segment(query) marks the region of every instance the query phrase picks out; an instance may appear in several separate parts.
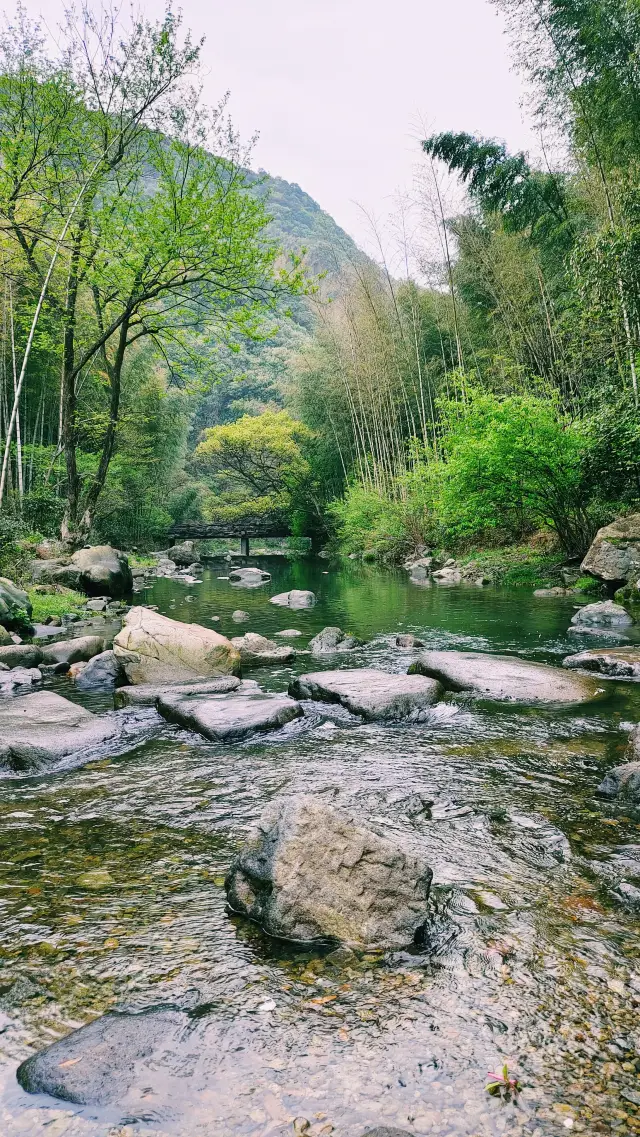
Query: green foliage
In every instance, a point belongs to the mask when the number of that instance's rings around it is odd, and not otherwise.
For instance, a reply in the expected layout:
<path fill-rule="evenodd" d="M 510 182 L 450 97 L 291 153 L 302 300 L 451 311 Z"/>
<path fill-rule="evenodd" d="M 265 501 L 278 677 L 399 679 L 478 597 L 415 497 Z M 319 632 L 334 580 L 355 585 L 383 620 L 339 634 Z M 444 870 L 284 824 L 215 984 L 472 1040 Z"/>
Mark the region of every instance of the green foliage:
<path fill-rule="evenodd" d="M 429 476 L 425 473 L 424 481 L 428 484 L 422 486 L 420 496 L 411 493 L 408 500 L 402 501 L 391 499 L 355 483 L 349 485 L 343 498 L 333 501 L 327 508 L 342 550 L 346 553 L 369 553 L 391 560 L 398 560 L 412 549 L 433 539 L 436 530 Z M 418 489 L 418 476 L 412 488 Z"/>
<path fill-rule="evenodd" d="M 568 556 L 574 555 L 584 548 L 595 530 L 587 512 L 582 487 L 582 468 L 585 445 L 584 435 L 558 409 L 553 400 L 523 395 L 501 397 L 475 390 L 468 392 L 468 403 L 462 408 L 458 402 L 441 401 L 439 406 L 443 428 L 443 449 L 446 457 L 441 484 L 439 510 L 441 522 L 454 542 L 522 538 L 544 525 L 551 526 Z"/>
<path fill-rule="evenodd" d="M 246 415 L 232 423 L 208 429 L 195 451 L 194 466 L 199 475 L 207 479 L 214 493 L 202 503 L 203 514 L 208 520 L 234 521 L 243 518 L 264 521 L 268 516 L 277 524 L 286 525 L 288 516 L 293 513 L 310 515 L 309 501 L 313 502 L 313 488 L 310 464 L 305 453 L 312 440 L 312 432 L 302 423 L 294 419 L 285 410 L 253 416 Z"/>

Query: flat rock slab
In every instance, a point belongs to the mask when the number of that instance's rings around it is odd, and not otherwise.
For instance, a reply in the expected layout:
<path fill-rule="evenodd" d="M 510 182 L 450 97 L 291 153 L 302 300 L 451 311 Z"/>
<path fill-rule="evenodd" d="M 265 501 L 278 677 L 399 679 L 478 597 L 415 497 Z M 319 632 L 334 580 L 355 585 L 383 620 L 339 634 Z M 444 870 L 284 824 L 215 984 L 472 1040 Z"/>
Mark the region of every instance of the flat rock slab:
<path fill-rule="evenodd" d="M 99 717 L 49 690 L 29 694 L 0 703 L 0 769 L 20 771 L 41 768 L 65 756 L 97 745 L 114 737 L 117 731 L 116 723 Z"/>
<path fill-rule="evenodd" d="M 42 672 L 37 668 L 30 668 L 19 667 L 9 670 L 0 672 L 0 695 L 10 695 L 17 689 L 34 686 L 42 681 L 43 677 Z"/>
<path fill-rule="evenodd" d="M 563 661 L 563 667 L 570 669 L 578 669 L 596 672 L 600 675 L 608 677 L 640 680 L 640 647 L 620 647 L 618 648 L 609 648 L 591 649 L 568 656 Z"/>
<path fill-rule="evenodd" d="M 285 695 L 269 694 L 257 691 L 249 694 L 233 693 L 226 695 L 195 695 L 186 697 L 170 693 L 162 694 L 157 701 L 157 710 L 168 721 L 201 734 L 206 738 L 213 741 L 241 740 L 256 732 L 271 731 L 303 715 L 303 710 L 297 702 Z"/>
<path fill-rule="evenodd" d="M 156 1008 L 138 1014 L 110 1013 L 82 1027 L 23 1062 L 17 1072 L 18 1082 L 25 1091 L 32 1094 L 43 1093 L 80 1105 L 106 1105 L 120 1102 L 137 1079 L 140 1065 L 173 1044 L 188 1024 L 188 1015 L 176 1008 Z"/>
<path fill-rule="evenodd" d="M 403 947 L 413 942 L 425 926 L 432 872 L 428 864 L 358 823 L 353 817 L 327 803 L 321 796 L 297 795 L 270 803 L 230 868 L 225 884 L 230 909 L 257 921 L 270 935 L 296 942 L 335 939 L 354 947 L 375 948 Z"/>
<path fill-rule="evenodd" d="M 243 685 L 241 680 L 235 676 L 222 676 L 222 677 L 197 680 L 186 683 L 150 684 L 142 684 L 118 688 L 114 695 L 114 702 L 116 709 L 128 706 L 155 706 L 158 699 L 161 695 L 172 695 L 178 697 L 187 697 L 192 695 L 211 694 L 226 694 L 237 690 Z"/>
<path fill-rule="evenodd" d="M 543 664 L 529 662 L 516 657 L 453 651 L 428 651 L 421 654 L 408 669 L 410 674 L 425 675 L 438 680 L 448 689 L 460 692 L 469 692 L 477 697 L 493 700 L 527 704 L 579 704 L 603 697 L 606 692 L 595 680 Z"/>
<path fill-rule="evenodd" d="M 442 694 L 441 684 L 432 678 L 426 678 L 421 675 L 397 675 L 373 669 L 351 669 L 319 672 L 305 674 L 292 681 L 288 691 L 293 697 L 341 704 L 351 712 L 362 716 L 369 721 L 379 720 L 398 721 L 418 718 L 438 701 Z"/>

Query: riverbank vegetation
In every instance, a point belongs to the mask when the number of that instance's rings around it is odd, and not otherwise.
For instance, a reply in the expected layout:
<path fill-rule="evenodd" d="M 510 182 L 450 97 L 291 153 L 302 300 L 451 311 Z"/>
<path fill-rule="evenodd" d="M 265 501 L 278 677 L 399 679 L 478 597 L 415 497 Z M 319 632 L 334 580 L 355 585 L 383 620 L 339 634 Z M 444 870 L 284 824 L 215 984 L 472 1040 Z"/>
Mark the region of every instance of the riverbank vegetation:
<path fill-rule="evenodd" d="M 225 104 L 206 112 L 192 91 L 199 51 L 169 12 L 162 23 L 132 26 L 113 56 L 110 16 L 68 24 L 68 55 L 52 62 L 22 13 L 2 41 L 0 111 L 4 120 L 0 207 L 4 286 L 1 304 L 0 415 L 3 477 L 0 506 L 17 542 L 28 532 L 151 548 L 165 542 L 171 521 L 260 520 L 323 540 L 336 550 L 398 560 L 425 545 L 463 556 L 506 549 L 502 562 L 519 564 L 526 549 L 535 579 L 537 559 L 578 560 L 601 524 L 637 507 L 640 496 L 640 274 L 640 80 L 632 63 L 640 32 L 639 14 L 620 0 L 594 5 L 545 0 L 499 0 L 530 95 L 540 139 L 539 155 L 511 154 L 501 142 L 458 132 L 424 137 L 416 198 L 395 220 L 401 258 L 374 264 L 337 230 L 321 229 L 317 207 L 298 188 L 276 181 L 273 194 L 247 168 L 249 157 L 226 117 Z M 87 67 L 88 51 L 98 52 L 99 74 Z"/>

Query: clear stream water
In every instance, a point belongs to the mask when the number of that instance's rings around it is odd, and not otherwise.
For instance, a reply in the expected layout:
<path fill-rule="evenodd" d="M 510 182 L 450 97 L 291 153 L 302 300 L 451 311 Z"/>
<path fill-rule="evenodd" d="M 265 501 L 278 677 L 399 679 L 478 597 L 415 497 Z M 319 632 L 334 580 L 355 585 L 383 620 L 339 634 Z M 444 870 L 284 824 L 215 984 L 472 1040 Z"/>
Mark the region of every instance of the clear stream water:
<path fill-rule="evenodd" d="M 367 725 L 337 707 L 307 704 L 305 718 L 270 736 L 224 747 L 166 725 L 129 753 L 40 777 L 9 778 L 0 782 L 0 1136 L 111 1137 L 163 1134 L 179 1137 L 356 1136 L 381 1123 L 414 1133 L 469 1136 L 640 1132 L 640 918 L 615 897 L 621 879 L 640 886 L 640 815 L 594 798 L 604 770 L 622 759 L 630 724 L 640 720 L 640 685 L 606 682 L 609 697 L 590 706 L 561 711 L 478 705 L 457 697 L 421 725 Z M 405 672 L 413 654 L 394 647 L 397 632 L 417 632 L 431 647 L 516 652 L 528 659 L 557 662 L 576 645 L 566 634 L 575 599 L 536 600 L 527 590 L 416 587 L 402 571 L 268 559 L 272 583 L 253 592 L 230 587 L 224 562 L 209 565 L 199 585 L 160 579 L 143 596 L 170 617 L 214 626 L 226 635 L 299 628 L 295 667 L 250 673 L 271 690 L 285 690 L 291 673 L 326 666 L 371 666 Z M 268 798 L 301 790 L 321 792 L 357 811 L 365 822 L 423 854 L 434 869 L 430 950 L 337 959 L 322 951 L 299 951 L 271 941 L 250 924 L 226 913 L 223 878 L 231 857 Z M 172 1039 L 119 1109 L 83 1107 L 23 1093 L 14 1078 L 18 1061 L 112 1007 L 141 1008 L 169 1002 L 197 1008 L 189 1031 Z M 350 656 L 313 662 L 304 651 L 310 636 L 331 623 L 370 641 Z M 485 1092 L 486 1074 L 506 1061 L 525 1087 L 514 1104 L 492 1098 Z M 268 604 L 268 596 L 293 587 L 312 588 L 319 598 L 315 609 L 295 612 Z M 250 612 L 251 620 L 238 628 L 230 618 L 236 607 Z M 96 696 L 83 700 L 94 710 L 107 710 L 111 700 Z M 100 887 L 90 887 L 83 875 L 97 868 Z M 79 700 L 65 679 L 57 689 Z"/>

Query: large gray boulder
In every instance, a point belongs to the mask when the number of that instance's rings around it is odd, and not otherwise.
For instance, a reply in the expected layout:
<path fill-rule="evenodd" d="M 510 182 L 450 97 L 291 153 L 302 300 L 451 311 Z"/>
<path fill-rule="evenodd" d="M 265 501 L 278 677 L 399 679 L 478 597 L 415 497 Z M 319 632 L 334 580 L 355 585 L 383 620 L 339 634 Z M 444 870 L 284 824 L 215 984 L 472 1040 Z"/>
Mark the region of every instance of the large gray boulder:
<path fill-rule="evenodd" d="M 234 673 L 240 668 L 240 654 L 230 641 L 216 632 L 196 624 L 188 624 L 170 619 L 145 607 L 134 607 L 127 614 L 123 628 L 114 638 L 114 651 L 121 662 L 130 683 L 169 683 L 173 681 L 185 681 Z"/>
<path fill-rule="evenodd" d="M 426 863 L 361 825 L 354 818 L 312 795 L 299 795 L 270 803 L 230 868 L 225 883 L 229 907 L 259 923 L 272 936 L 296 942 L 335 939 L 356 948 L 379 949 L 406 947 L 420 936 L 428 917 L 427 905 L 433 872 Z"/>
<path fill-rule="evenodd" d="M 314 655 L 330 654 L 348 651 L 363 645 L 363 641 L 342 631 L 339 627 L 327 626 L 309 641 L 309 648 Z"/>
<path fill-rule="evenodd" d="M 274 730 L 301 716 L 303 712 L 300 704 L 283 694 L 267 694 L 257 689 L 246 694 L 242 692 L 216 695 L 204 694 L 185 696 L 168 691 L 161 694 L 156 703 L 159 713 L 168 721 L 201 734 L 206 738 L 213 741 L 241 740 L 254 733 Z"/>
<path fill-rule="evenodd" d="M 421 654 L 410 666 L 409 673 L 424 675 L 437 679 L 449 690 L 469 693 L 476 697 L 517 703 L 576 704 L 587 702 L 604 696 L 606 692 L 595 680 L 548 665 L 529 662 L 516 657 L 457 651 L 428 651 Z"/>
<path fill-rule="evenodd" d="M 119 598 L 128 595 L 133 587 L 133 579 L 127 556 L 110 546 L 94 546 L 79 550 L 71 556 L 49 560 L 37 560 L 31 563 L 32 578 L 38 582 L 58 584 L 83 591 L 92 596 Z"/>
<path fill-rule="evenodd" d="M 242 637 L 233 637 L 230 642 L 239 650 L 242 666 L 247 668 L 291 663 L 296 659 L 296 653 L 293 647 L 280 645 L 256 633 L 247 633 Z"/>
<path fill-rule="evenodd" d="M 314 606 L 316 602 L 316 598 L 314 593 L 310 591 L 293 589 L 288 592 L 282 593 L 270 598 L 270 603 L 284 607 L 288 607 L 292 609 L 301 609 L 310 608 Z"/>
<path fill-rule="evenodd" d="M 599 530 L 582 563 L 582 570 L 597 578 L 610 583 L 622 584 L 640 576 L 640 512 L 629 516 L 619 518 L 609 525 Z"/>
<path fill-rule="evenodd" d="M 174 564 L 183 567 L 188 567 L 198 561 L 199 557 L 196 542 L 192 540 L 186 540 L 183 542 L 179 543 L 168 549 L 167 556 Z"/>
<path fill-rule="evenodd" d="M 0 702 L 0 769 L 18 771 L 43 768 L 55 761 L 70 754 L 91 748 L 114 737 L 117 729 L 115 722 L 100 717 L 50 691 L 43 691 Z"/>
<path fill-rule="evenodd" d="M 0 662 L 9 668 L 33 668 L 38 666 L 43 660 L 43 652 L 41 648 L 36 645 L 28 644 L 12 644 L 6 646 L 0 647 Z"/>
<path fill-rule="evenodd" d="M 310 699 L 331 703 L 339 703 L 353 713 L 361 715 L 369 721 L 382 720 L 390 721 L 419 720 L 442 696 L 442 688 L 439 682 L 419 675 L 397 675 L 373 669 L 348 669 L 304 674 L 292 681 L 288 692 L 296 698 Z"/>
<path fill-rule="evenodd" d="M 231 675 L 191 681 L 186 683 L 144 684 L 120 687 L 114 694 L 114 704 L 116 709 L 129 706 L 156 706 L 159 697 L 165 694 L 183 697 L 204 694 L 223 694 L 242 689 L 257 689 L 258 685 L 250 681 L 242 681 L 236 676 Z"/>
<path fill-rule="evenodd" d="M 589 604 L 579 609 L 572 618 L 571 624 L 575 626 L 583 626 L 605 628 L 618 628 L 631 626 L 634 622 L 632 618 L 622 606 L 610 600 Z"/>
<path fill-rule="evenodd" d="M 69 672 L 78 690 L 111 690 L 125 682 L 126 677 L 120 661 L 116 656 L 113 650 L 106 650 L 95 655 L 87 662 L 81 662 L 72 666 Z"/>
<path fill-rule="evenodd" d="M 71 565 L 79 571 L 79 587 L 90 595 L 102 596 L 107 595 L 115 599 L 129 594 L 134 586 L 128 560 L 125 554 L 109 546 L 97 546 L 77 551 L 71 558 Z"/>
<path fill-rule="evenodd" d="M 138 1014 L 111 1012 L 76 1030 L 29 1058 L 19 1066 L 16 1076 L 20 1085 L 27 1093 L 48 1095 L 81 1105 L 107 1105 L 120 1103 L 139 1076 L 149 1078 L 149 1073 L 144 1074 L 144 1063 L 164 1048 L 170 1049 L 190 1023 L 186 1013 L 174 1007 L 149 1008 Z"/>
<path fill-rule="evenodd" d="M 25 619 L 30 620 L 32 612 L 32 606 L 26 593 L 18 587 L 8 578 L 0 577 L 0 624 L 5 628 L 12 628 L 16 626 L 21 626 Z"/>
<path fill-rule="evenodd" d="M 577 669 L 595 672 L 603 676 L 640 680 L 640 647 L 614 647 L 610 648 L 589 649 L 566 657 L 563 661 L 563 667 L 570 669 Z"/>
<path fill-rule="evenodd" d="M 105 642 L 103 638 L 95 635 L 91 635 L 60 641 L 44 646 L 41 650 L 42 662 L 47 665 L 69 666 L 82 661 L 87 662 L 99 654 L 105 652 Z"/>

